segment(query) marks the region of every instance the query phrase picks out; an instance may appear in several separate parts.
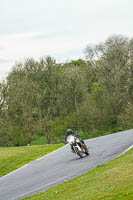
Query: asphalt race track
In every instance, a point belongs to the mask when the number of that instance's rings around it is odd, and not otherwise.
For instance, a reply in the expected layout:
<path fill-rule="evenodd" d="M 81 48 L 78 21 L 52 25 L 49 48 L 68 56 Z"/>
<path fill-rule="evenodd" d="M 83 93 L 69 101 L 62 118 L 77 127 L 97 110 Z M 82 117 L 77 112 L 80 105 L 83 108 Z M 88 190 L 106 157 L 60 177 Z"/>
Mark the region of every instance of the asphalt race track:
<path fill-rule="evenodd" d="M 125 131 L 105 136 L 103 136 L 91 139 L 85 141 L 90 152 L 90 156 L 85 157 L 81 159 L 75 154 L 71 153 L 70 147 L 71 146 L 67 145 L 53 152 L 34 161 L 33 161 L 26 165 L 0 178 L 0 200 L 13 200 L 20 199 L 24 197 L 29 196 L 35 193 L 46 190 L 46 189 L 51 187 L 66 180 L 71 179 L 86 172 L 91 169 L 116 157 L 122 153 L 133 144 L 133 130 L 128 130 L 130 131 Z"/>

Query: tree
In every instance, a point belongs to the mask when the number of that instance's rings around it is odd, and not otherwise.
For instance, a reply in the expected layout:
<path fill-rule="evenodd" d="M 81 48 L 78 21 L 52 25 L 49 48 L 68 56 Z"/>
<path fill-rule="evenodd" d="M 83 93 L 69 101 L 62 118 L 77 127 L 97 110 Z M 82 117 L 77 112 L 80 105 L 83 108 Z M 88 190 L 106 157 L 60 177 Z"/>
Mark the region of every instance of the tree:
<path fill-rule="evenodd" d="M 2 108 L 3 110 L 6 103 L 6 98 L 8 86 L 6 83 L 2 82 L 0 84 L 0 111 L 2 111 Z"/>
<path fill-rule="evenodd" d="M 130 56 L 131 52 L 131 41 L 127 38 L 119 35 L 115 35 L 110 37 L 102 44 L 98 45 L 94 48 L 88 47 L 86 48 L 86 52 L 88 60 L 95 69 L 96 76 L 99 83 L 104 86 L 110 95 L 110 97 L 112 100 L 112 108 L 116 114 L 122 111 L 127 103 L 127 96 L 129 96 L 129 79 L 131 71 L 131 64 L 130 66 L 131 60 Z"/>

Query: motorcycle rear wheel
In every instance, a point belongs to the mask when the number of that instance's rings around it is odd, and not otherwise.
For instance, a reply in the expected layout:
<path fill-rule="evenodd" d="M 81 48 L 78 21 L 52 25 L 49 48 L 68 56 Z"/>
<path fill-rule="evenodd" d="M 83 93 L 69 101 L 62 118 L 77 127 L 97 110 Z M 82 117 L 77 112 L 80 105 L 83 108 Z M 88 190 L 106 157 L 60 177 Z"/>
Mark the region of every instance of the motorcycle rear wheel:
<path fill-rule="evenodd" d="M 85 151 L 85 153 L 88 157 L 90 155 L 88 151 Z"/>

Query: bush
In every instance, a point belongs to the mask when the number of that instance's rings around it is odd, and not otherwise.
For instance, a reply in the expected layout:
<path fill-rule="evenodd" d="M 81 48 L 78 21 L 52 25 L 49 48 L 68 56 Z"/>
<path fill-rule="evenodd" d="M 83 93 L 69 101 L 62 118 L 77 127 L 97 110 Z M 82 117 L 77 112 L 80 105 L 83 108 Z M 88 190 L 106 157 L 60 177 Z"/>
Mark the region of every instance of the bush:
<path fill-rule="evenodd" d="M 31 140 L 31 145 L 42 145 L 46 144 L 46 140 L 44 136 L 34 135 L 32 141 Z"/>

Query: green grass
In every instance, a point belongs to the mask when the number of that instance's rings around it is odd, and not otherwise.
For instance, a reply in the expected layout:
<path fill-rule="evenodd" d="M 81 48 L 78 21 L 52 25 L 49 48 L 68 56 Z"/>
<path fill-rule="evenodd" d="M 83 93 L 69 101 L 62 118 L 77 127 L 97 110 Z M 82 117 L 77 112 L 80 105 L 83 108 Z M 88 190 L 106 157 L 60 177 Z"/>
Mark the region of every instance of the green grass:
<path fill-rule="evenodd" d="M 45 192 L 37 194 L 27 198 L 24 198 L 24 200 L 133 200 L 133 149 L 123 155 L 115 159 L 92 170 L 88 172 L 83 175 L 71 180 L 58 185 L 45 191 Z M 89 161 L 88 164 L 89 166 Z"/>
<path fill-rule="evenodd" d="M 31 146 L 13 147 L 0 147 L 0 176 L 2 176 L 20 167 L 29 162 L 38 158 L 55 150 L 63 146 L 63 144 L 52 144 L 50 145 L 35 145 Z"/>

